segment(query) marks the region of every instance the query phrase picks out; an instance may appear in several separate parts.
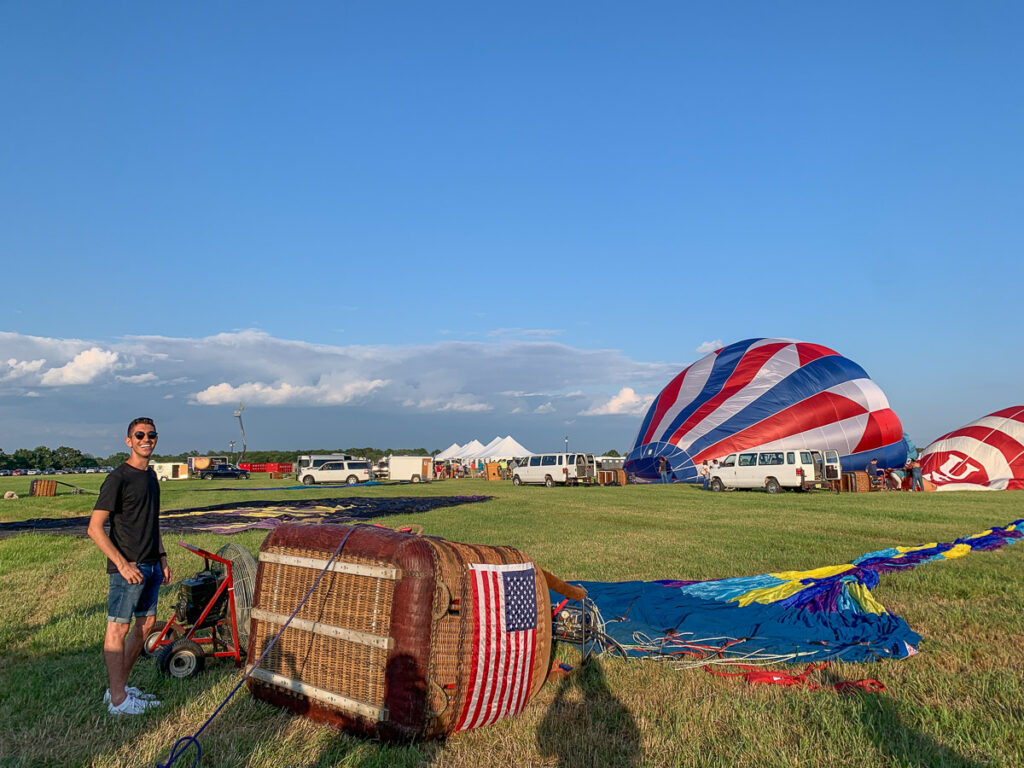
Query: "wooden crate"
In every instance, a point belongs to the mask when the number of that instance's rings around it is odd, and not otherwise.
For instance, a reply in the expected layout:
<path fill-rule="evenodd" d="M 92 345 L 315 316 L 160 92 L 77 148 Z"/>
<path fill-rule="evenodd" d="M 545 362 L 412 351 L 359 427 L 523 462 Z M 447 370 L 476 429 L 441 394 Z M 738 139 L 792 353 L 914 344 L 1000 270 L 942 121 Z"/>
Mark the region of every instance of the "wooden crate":
<path fill-rule="evenodd" d="M 844 492 L 869 492 L 871 489 L 867 471 L 860 471 L 858 472 L 844 472 L 842 476 L 842 481 L 841 490 Z"/>
<path fill-rule="evenodd" d="M 57 485 L 57 481 L 53 480 L 41 478 L 32 480 L 30 487 L 29 495 L 36 497 L 51 497 L 56 496 Z"/>

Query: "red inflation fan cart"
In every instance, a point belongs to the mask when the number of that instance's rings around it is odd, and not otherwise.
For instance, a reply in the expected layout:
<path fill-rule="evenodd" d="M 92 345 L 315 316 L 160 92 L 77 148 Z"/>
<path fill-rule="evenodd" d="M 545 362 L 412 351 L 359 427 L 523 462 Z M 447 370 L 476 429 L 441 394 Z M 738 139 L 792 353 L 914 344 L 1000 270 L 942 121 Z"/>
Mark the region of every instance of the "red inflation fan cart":
<path fill-rule="evenodd" d="M 232 658 L 236 666 L 241 666 L 246 652 L 256 564 L 248 550 L 233 543 L 225 545 L 215 554 L 179 541 L 180 546 L 205 559 L 203 569 L 180 583 L 177 605 L 170 621 L 156 623 L 145 639 L 144 648 L 146 655 L 155 656 L 162 674 L 184 679 L 197 674 L 205 667 L 205 658 Z"/>

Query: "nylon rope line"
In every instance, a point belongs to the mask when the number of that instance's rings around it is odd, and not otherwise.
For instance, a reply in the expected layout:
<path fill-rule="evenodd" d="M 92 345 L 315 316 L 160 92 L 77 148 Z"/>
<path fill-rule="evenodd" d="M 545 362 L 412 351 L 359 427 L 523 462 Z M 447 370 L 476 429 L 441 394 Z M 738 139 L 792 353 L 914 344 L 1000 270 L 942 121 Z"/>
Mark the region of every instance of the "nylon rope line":
<path fill-rule="evenodd" d="M 183 736 L 174 745 L 166 763 L 157 763 L 155 768 L 171 768 L 177 760 L 183 756 L 191 744 L 196 746 L 196 756 L 191 768 L 198 766 L 202 753 L 198 738 L 205 729 L 221 711 L 258 666 L 286 629 L 301 608 L 315 590 L 332 563 L 342 550 L 349 537 L 358 526 L 352 526 L 345 535 L 334 552 L 328 560 L 307 593 L 299 602 L 291 614 L 268 644 L 261 655 L 223 700 L 197 731 L 190 736 Z"/>

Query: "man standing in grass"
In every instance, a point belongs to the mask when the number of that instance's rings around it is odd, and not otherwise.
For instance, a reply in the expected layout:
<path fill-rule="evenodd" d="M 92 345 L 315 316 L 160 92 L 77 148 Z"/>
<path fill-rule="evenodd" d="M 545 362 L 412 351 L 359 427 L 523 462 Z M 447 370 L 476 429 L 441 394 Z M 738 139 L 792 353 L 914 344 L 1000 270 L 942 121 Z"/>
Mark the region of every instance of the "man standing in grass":
<path fill-rule="evenodd" d="M 110 686 L 104 696 L 110 713 L 116 715 L 135 715 L 160 704 L 153 696 L 127 684 L 130 672 L 142 650 L 145 637 L 154 625 L 159 585 L 170 583 L 171 576 L 159 529 L 160 485 L 149 463 L 159 437 L 151 418 L 136 418 L 130 424 L 125 442 L 131 452 L 128 460 L 109 474 L 103 484 L 88 527 L 88 534 L 107 557 L 107 572 L 109 576 L 108 613 L 103 652 Z M 134 614 L 136 623 L 128 632 Z M 109 519 L 109 535 L 104 528 Z"/>

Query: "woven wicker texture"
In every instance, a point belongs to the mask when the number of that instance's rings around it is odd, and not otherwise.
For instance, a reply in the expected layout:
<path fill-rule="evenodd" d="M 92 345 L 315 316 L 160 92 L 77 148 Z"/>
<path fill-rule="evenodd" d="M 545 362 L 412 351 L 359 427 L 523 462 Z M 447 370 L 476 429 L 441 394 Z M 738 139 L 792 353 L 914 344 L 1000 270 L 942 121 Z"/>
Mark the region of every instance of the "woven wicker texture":
<path fill-rule="evenodd" d="M 263 679 L 248 681 L 255 696 L 324 722 L 386 737 L 428 737 L 451 733 L 459 719 L 459 708 L 466 697 L 473 642 L 473 602 L 468 563 L 500 564 L 529 562 L 524 554 L 512 548 L 461 544 L 358 525 L 331 567 L 347 568 L 349 564 L 391 569 L 396 578 L 328 571 L 259 667 L 263 670 L 379 709 L 384 714 L 378 719 L 324 699 L 315 700 Z M 250 662 L 258 657 L 314 583 L 347 526 L 287 524 L 277 529 L 264 543 L 260 556 L 251 633 Z M 529 697 L 543 685 L 549 662 L 551 635 L 548 591 L 542 572 L 535 566 L 537 602 L 537 643 Z M 360 634 L 355 641 L 345 634 L 346 629 Z M 386 641 L 388 648 L 373 646 Z"/>

